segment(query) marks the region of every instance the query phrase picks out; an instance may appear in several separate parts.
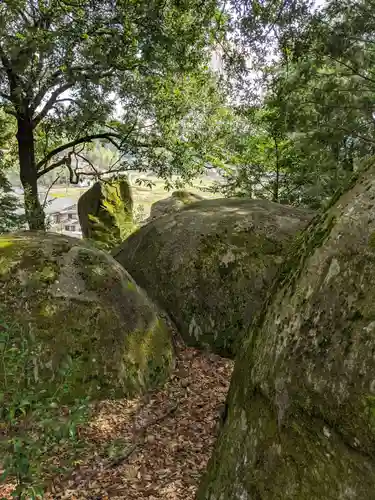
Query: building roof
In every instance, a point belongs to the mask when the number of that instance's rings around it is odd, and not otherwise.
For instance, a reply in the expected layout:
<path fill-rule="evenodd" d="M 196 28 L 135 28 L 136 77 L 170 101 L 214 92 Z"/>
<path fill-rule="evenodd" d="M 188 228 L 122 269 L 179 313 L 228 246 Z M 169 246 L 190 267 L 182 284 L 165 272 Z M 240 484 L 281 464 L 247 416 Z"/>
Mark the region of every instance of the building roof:
<path fill-rule="evenodd" d="M 71 212 L 76 213 L 77 211 L 77 201 L 73 199 L 69 198 L 58 198 L 48 197 L 47 202 L 44 208 L 45 215 L 51 215 L 57 213 Z M 17 214 L 24 214 L 24 207 L 19 207 L 16 211 Z M 45 200 L 43 199 L 40 201 L 42 202 Z"/>
<path fill-rule="evenodd" d="M 46 214 L 51 214 L 63 212 L 71 210 L 76 211 L 77 201 L 71 198 L 67 198 L 63 197 L 59 198 L 48 197 L 48 199 L 44 210 Z"/>

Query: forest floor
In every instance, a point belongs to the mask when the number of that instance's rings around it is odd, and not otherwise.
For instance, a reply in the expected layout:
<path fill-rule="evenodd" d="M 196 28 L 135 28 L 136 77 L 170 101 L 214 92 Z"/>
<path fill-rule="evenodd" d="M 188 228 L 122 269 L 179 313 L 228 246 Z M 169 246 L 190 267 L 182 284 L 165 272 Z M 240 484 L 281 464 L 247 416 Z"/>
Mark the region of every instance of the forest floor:
<path fill-rule="evenodd" d="M 103 500 L 107 499 L 148 500 L 193 500 L 202 474 L 213 449 L 218 429 L 219 409 L 225 401 L 233 366 L 232 361 L 180 346 L 175 369 L 172 376 L 163 389 L 133 400 L 102 401 L 95 404 L 90 423 L 80 430 L 79 439 L 84 445 L 73 472 L 67 477 L 54 477 L 50 487 L 50 492 L 45 498 L 49 500 L 71 500 L 80 499 Z M 66 458 L 63 451 L 55 459 L 57 468 Z M 0 490 L 0 498 L 6 496 L 5 485 Z"/>

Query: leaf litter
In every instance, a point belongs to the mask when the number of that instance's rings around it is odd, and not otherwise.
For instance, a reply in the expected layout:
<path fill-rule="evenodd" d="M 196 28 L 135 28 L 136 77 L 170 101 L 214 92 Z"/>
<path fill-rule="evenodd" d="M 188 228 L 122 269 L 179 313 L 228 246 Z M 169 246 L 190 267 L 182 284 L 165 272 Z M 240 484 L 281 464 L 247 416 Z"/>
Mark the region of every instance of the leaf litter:
<path fill-rule="evenodd" d="M 49 479 L 49 492 L 44 498 L 48 500 L 76 500 L 80 499 L 101 500 L 111 499 L 144 500 L 193 500 L 202 474 L 205 469 L 217 435 L 220 409 L 225 401 L 234 362 L 215 355 L 204 353 L 195 349 L 179 346 L 176 365 L 171 377 L 162 389 L 134 399 L 105 400 L 93 404 L 90 423 L 79 430 L 79 439 L 82 447 L 75 462 L 75 468 L 69 476 L 55 476 Z M 53 459 L 56 467 L 69 461 L 69 450 L 64 449 Z M 0 487 L 0 498 L 10 494 L 9 484 Z"/>

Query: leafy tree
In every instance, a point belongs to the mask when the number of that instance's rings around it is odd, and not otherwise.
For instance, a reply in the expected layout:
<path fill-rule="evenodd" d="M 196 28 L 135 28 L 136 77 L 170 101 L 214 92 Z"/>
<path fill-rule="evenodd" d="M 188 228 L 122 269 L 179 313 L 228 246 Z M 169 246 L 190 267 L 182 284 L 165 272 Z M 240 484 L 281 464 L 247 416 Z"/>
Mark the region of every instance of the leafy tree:
<path fill-rule="evenodd" d="M 374 154 L 374 80 L 372 76 L 375 68 L 373 54 L 375 18 L 370 7 L 375 2 L 363 1 L 329 2 L 322 8 L 312 13 L 305 25 L 299 27 L 298 35 L 290 38 L 284 37 L 280 52 L 280 59 L 274 72 L 274 81 L 282 92 L 283 99 L 273 103 L 283 110 L 287 133 L 292 142 L 297 163 L 294 178 L 299 189 L 299 196 L 306 205 L 319 206 L 350 176 L 362 159 Z"/>
<path fill-rule="evenodd" d="M 236 119 L 238 123 L 233 129 L 235 133 L 227 136 L 232 154 L 229 164 L 225 169 L 226 183 L 219 188 L 227 195 L 261 197 L 284 203 L 301 204 L 311 206 L 319 205 L 314 188 L 314 182 L 318 177 L 311 174 L 305 158 L 305 152 L 299 136 L 293 129 L 294 113 L 289 101 L 293 89 L 290 84 L 291 47 L 304 31 L 306 23 L 310 22 L 313 16 L 312 3 L 295 0 L 280 1 L 276 0 L 251 1 L 231 0 L 231 12 L 236 13 L 230 18 L 232 46 L 232 50 L 225 60 L 231 64 L 230 68 L 234 77 L 232 98 L 238 111 Z"/>
<path fill-rule="evenodd" d="M 244 56 L 252 55 L 246 67 L 236 67 L 238 71 L 247 78 L 238 79 L 242 92 L 240 96 L 247 118 L 251 136 L 241 142 L 246 144 L 237 167 L 229 177 L 225 188 L 232 192 L 271 197 L 283 202 L 306 205 L 317 208 L 346 180 L 362 159 L 374 154 L 374 99 L 375 67 L 374 62 L 375 2 L 371 0 L 328 1 L 322 8 L 314 9 L 308 2 L 288 1 L 237 2 L 232 0 L 237 15 L 232 22 Z M 254 181 L 262 188 L 259 193 L 254 192 Z M 257 72 L 249 75 L 249 67 Z M 278 143 L 274 142 L 275 130 Z"/>
<path fill-rule="evenodd" d="M 348 0 L 343 2 L 331 1 L 314 13 L 295 39 L 285 40 L 283 59 L 279 72 L 282 77 L 286 105 L 284 104 L 288 130 L 299 156 L 299 168 L 316 199 L 329 197 L 337 187 L 341 185 L 363 159 L 374 154 L 375 139 L 374 134 L 375 77 L 374 40 L 375 17 L 373 9 L 375 5 L 373 1 L 362 0 L 358 1 Z"/>
<path fill-rule="evenodd" d="M 6 174 L 11 164 L 12 158 L 12 151 L 14 147 L 14 138 L 15 124 L 13 119 L 0 110 L 0 234 L 17 229 L 23 225 L 24 221 L 18 210 L 20 208 L 18 200 L 12 191 L 11 186 L 5 174 Z"/>
<path fill-rule="evenodd" d="M 264 198 L 281 203 L 302 204 L 298 174 L 299 160 L 294 143 L 288 135 L 283 112 L 279 105 L 279 96 L 274 96 L 274 103 L 270 94 L 263 105 L 243 108 L 235 120 L 236 125 L 233 129 L 233 135 L 229 137 L 227 149 L 232 153 L 228 163 L 223 169 L 225 180 L 224 184 L 217 184 L 213 189 L 219 190 L 227 196 L 241 196 L 255 198 Z"/>
<path fill-rule="evenodd" d="M 64 0 L 6 0 L 0 4 L 0 104 L 5 111 L 16 118 L 20 179 L 24 188 L 26 216 L 31 229 L 44 229 L 44 214 L 38 198 L 38 179 L 50 172 L 63 166 L 68 169 L 70 181 L 75 182 L 81 173 L 82 161 L 92 167 L 82 156 L 83 148 L 94 141 L 110 143 L 120 150 L 122 157 L 134 166 L 163 166 L 166 158 L 172 166 L 177 163 L 176 154 L 183 150 L 185 156 L 193 160 L 194 141 L 188 140 L 188 148 L 174 141 L 179 125 L 178 117 L 192 116 L 185 100 L 175 96 L 182 109 L 176 110 L 174 105 L 166 103 L 166 99 L 190 86 L 190 95 L 201 85 L 201 75 L 208 82 L 210 78 L 202 63 L 208 58 L 213 29 L 218 33 L 222 29 L 216 11 L 216 0 L 163 1 L 105 0 L 86 0 L 79 2 Z M 150 152 L 144 162 L 142 151 Z"/>
<path fill-rule="evenodd" d="M 0 171 L 0 234 L 11 231 L 21 228 L 24 222 L 22 215 L 19 210 L 20 206 L 19 202 L 17 198 L 12 192 L 11 187 L 4 175 Z"/>

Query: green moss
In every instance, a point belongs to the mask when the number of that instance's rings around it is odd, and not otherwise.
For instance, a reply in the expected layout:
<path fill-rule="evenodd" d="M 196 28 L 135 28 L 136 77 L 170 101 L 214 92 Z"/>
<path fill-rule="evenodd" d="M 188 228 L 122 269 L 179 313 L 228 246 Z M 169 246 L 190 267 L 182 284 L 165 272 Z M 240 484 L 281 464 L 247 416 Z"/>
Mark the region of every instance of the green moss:
<path fill-rule="evenodd" d="M 37 271 L 35 274 L 38 279 L 42 282 L 48 283 L 52 283 L 57 279 L 58 275 L 57 266 L 47 265 L 40 271 Z"/>
<path fill-rule="evenodd" d="M 369 247 L 374 250 L 375 250 L 375 232 L 374 232 L 370 234 L 369 239 Z"/>
<path fill-rule="evenodd" d="M 326 264 L 319 271 L 319 279 L 309 288 L 310 273 L 316 269 L 307 265 L 307 259 L 323 246 L 335 225 L 340 207 L 367 190 L 369 175 L 360 176 L 362 169 L 332 200 L 326 212 L 320 215 L 297 237 L 261 311 L 248 333 L 246 347 L 238 357 L 229 395 L 229 417 L 208 468 L 208 474 L 198 494 L 198 500 L 223 497 L 228 500 L 244 497 L 260 499 L 306 500 L 354 498 L 364 500 L 372 497 L 375 490 L 375 397 L 366 393 L 373 390 L 373 325 L 374 315 L 373 256 L 362 243 L 352 247 L 350 226 L 340 229 L 341 242 L 329 242 L 319 255 Z M 332 249 L 339 269 L 334 281 L 324 282 L 332 261 Z M 359 227 L 366 218 L 360 219 L 369 207 L 359 199 L 357 212 L 352 214 Z M 276 391 L 278 383 L 286 385 L 284 400 Z M 369 248 L 375 246 L 375 240 L 372 233 L 369 239 Z M 244 426 L 239 425 L 241 411 L 245 415 Z M 308 291 L 310 299 L 302 298 Z M 372 160 L 364 170 L 374 165 Z"/>
<path fill-rule="evenodd" d="M 93 187 L 82 195 L 78 204 L 78 209 L 80 221 L 84 237 L 89 238 L 96 242 L 97 246 L 102 249 L 107 250 L 113 248 L 125 239 L 136 229 L 133 220 L 133 204 L 129 182 L 126 177 L 120 177 L 109 181 L 97 182 Z"/>
<path fill-rule="evenodd" d="M 163 323 L 159 322 L 153 308 L 135 285 L 129 288 L 130 278 L 110 257 L 89 247 L 79 240 L 70 239 L 70 248 L 64 238 L 55 235 L 41 238 L 15 238 L 12 247 L 13 253 L 8 252 L 3 264 L 9 271 L 0 275 L 0 319 L 15 324 L 10 342 L 15 345 L 22 344 L 22 339 L 32 337 L 36 340 L 30 367 L 34 366 L 41 381 L 53 390 L 62 383 L 70 388 L 64 399 L 70 400 L 88 395 L 94 397 L 128 395 L 143 391 L 162 383 L 168 375 L 173 362 L 172 344 L 169 332 Z M 20 386 L 28 383 L 29 376 L 19 372 L 18 377 Z M 0 391 L 5 382 L 4 375 L 0 370 Z M 78 289 L 75 281 L 76 277 L 80 279 Z"/>
<path fill-rule="evenodd" d="M 204 296 L 207 289 L 207 297 L 215 289 L 215 297 L 218 285 L 222 291 L 217 298 L 217 303 L 210 305 L 210 314 L 218 319 L 215 327 L 217 331 L 216 339 L 212 340 L 212 324 L 196 312 L 199 308 L 199 303 L 195 309 L 195 301 L 184 316 L 189 324 L 192 317 L 198 317 L 199 325 L 201 329 L 199 338 L 190 337 L 191 345 L 214 345 L 216 351 L 228 357 L 232 357 L 242 342 L 244 332 L 249 323 L 245 318 L 245 310 L 249 307 L 247 290 L 243 287 L 257 280 L 257 276 L 262 275 L 264 281 L 271 283 L 285 252 L 286 241 L 282 242 L 254 231 L 242 231 L 227 231 L 208 236 L 202 239 L 198 255 L 194 261 L 194 269 L 198 271 L 200 276 L 199 286 L 201 293 L 196 300 L 208 300 Z M 266 295 L 267 291 L 266 287 L 260 288 L 258 283 L 259 293 L 253 295 L 251 308 L 255 310 L 260 306 Z"/>
<path fill-rule="evenodd" d="M 370 420 L 371 425 L 375 436 L 375 396 L 373 395 L 367 395 L 364 399 L 364 409 L 366 420 Z"/>
<path fill-rule="evenodd" d="M 208 471 L 201 484 L 197 496 L 197 500 L 222 497 L 228 500 L 236 500 L 242 496 L 257 499 L 288 500 L 335 500 L 339 498 L 348 498 L 346 493 L 351 492 L 357 499 L 364 500 L 370 498 L 375 487 L 374 467 L 368 458 L 343 442 L 335 429 L 319 419 L 291 408 L 281 426 L 278 422 L 277 409 L 259 392 L 255 391 L 243 399 L 233 392 L 231 396 L 236 396 L 236 406 L 230 405 L 229 415 L 216 445 L 216 449 L 208 465 Z"/>
<path fill-rule="evenodd" d="M 194 203 L 194 211 L 190 208 L 151 222 L 129 237 L 113 255 L 127 269 L 137 282 L 168 312 L 189 345 L 211 349 L 223 355 L 233 357 L 236 347 L 255 312 L 260 306 L 280 264 L 296 227 L 303 227 L 310 217 L 309 213 L 275 205 L 251 200 L 208 200 Z M 278 231 L 278 225 L 284 216 L 285 220 Z M 287 225 L 291 219 L 291 228 Z"/>
<path fill-rule="evenodd" d="M 173 352 L 171 346 L 169 334 L 164 323 L 158 319 L 150 328 L 147 332 L 141 331 L 135 331 L 127 336 L 122 366 L 122 375 L 121 379 L 125 380 L 126 390 L 129 393 L 138 393 L 146 388 L 153 388 L 165 381 L 169 374 L 169 370 L 173 363 Z"/>
<path fill-rule="evenodd" d="M 0 249 L 2 250 L 7 247 L 9 247 L 14 243 L 10 240 L 2 239 L 4 240 L 0 241 Z"/>

